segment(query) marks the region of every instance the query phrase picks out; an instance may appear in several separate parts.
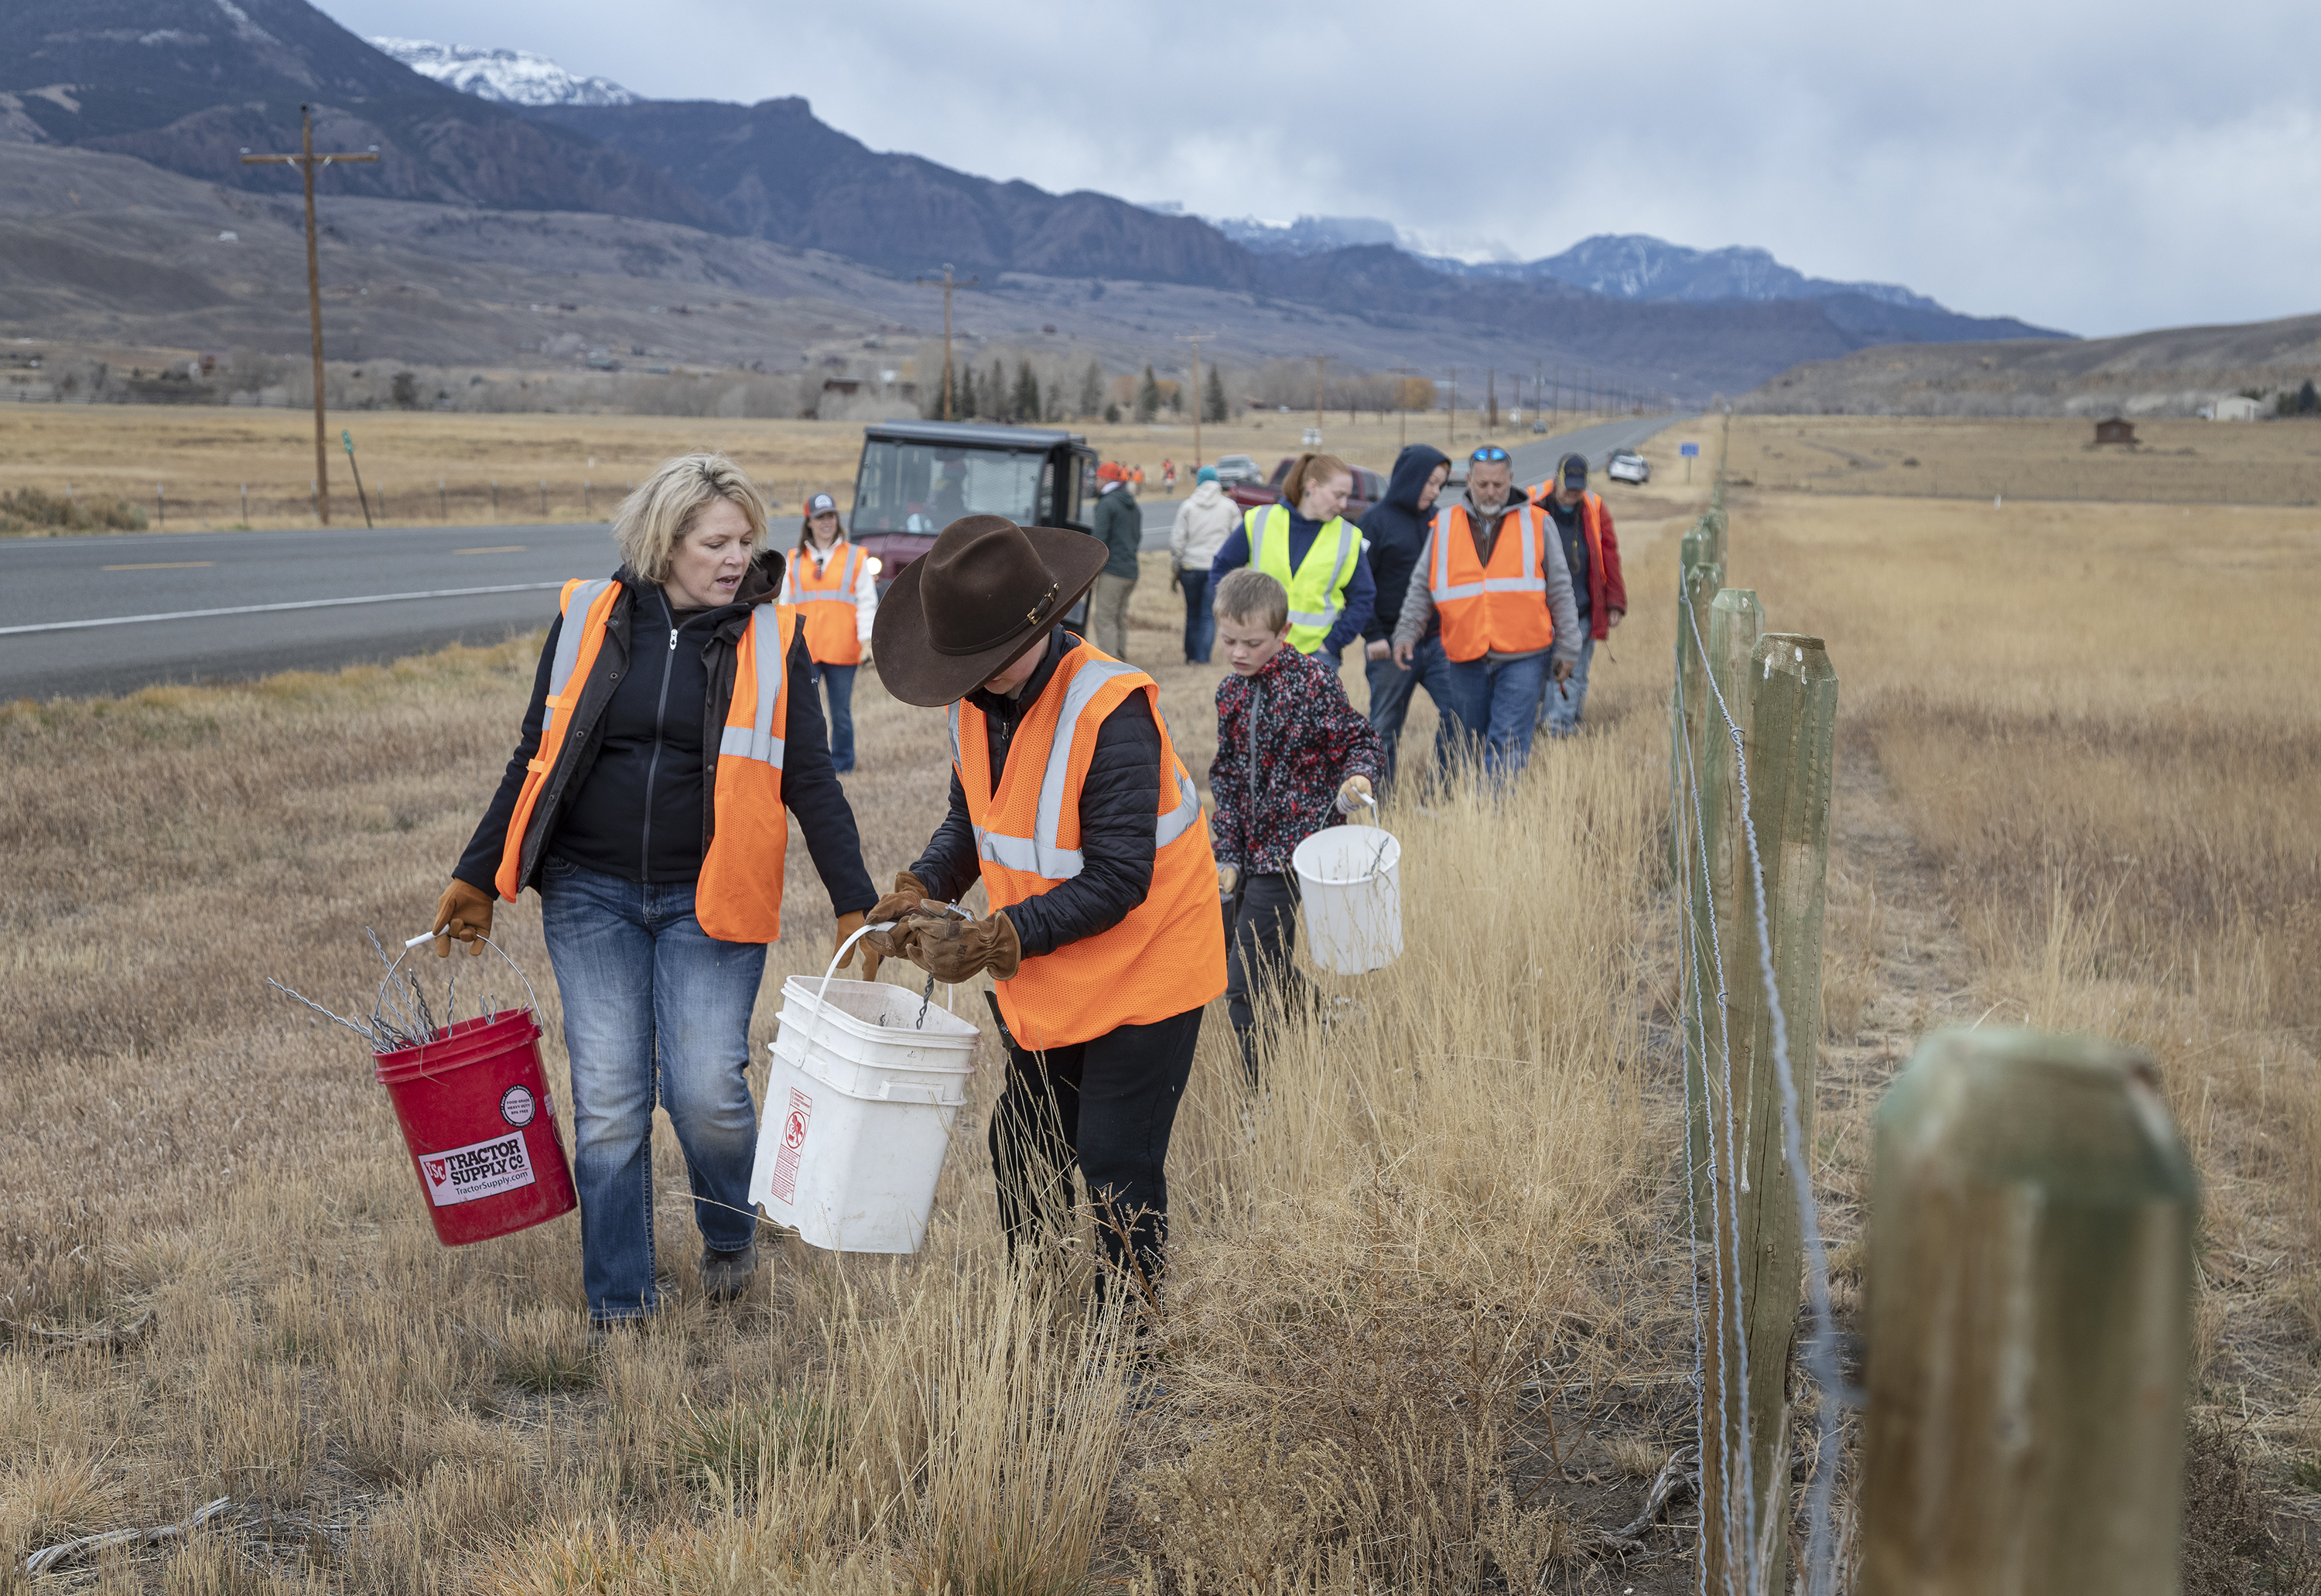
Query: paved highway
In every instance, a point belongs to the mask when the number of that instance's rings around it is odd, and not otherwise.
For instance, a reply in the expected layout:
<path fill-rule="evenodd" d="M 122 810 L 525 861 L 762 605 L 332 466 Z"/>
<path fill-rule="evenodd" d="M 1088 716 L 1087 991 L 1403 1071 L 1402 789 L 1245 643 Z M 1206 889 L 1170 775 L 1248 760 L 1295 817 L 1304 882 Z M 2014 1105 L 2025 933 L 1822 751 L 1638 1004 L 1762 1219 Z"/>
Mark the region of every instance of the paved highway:
<path fill-rule="evenodd" d="M 564 579 L 608 572 L 614 563 L 607 528 L 601 524 L 110 535 L 0 541 L 0 698 L 126 692 L 153 683 L 241 679 L 287 669 L 323 669 L 398 657 L 458 641 L 484 643 L 545 624 Z"/>
<path fill-rule="evenodd" d="M 157 683 L 242 679 L 287 669 L 321 669 L 392 659 L 453 642 L 489 643 L 545 624 L 563 579 L 607 572 L 614 563 L 606 526 L 600 524 L 150 534 L 0 540 L 0 699 L 125 692 Z M 1597 466 L 1611 449 L 1637 443 L 1672 422 L 1661 415 L 1606 423 L 1513 448 L 1518 482 L 1541 480 L 1565 450 L 1584 450 Z M 1179 499 L 1156 498 L 1143 505 L 1146 550 L 1164 549 Z"/>

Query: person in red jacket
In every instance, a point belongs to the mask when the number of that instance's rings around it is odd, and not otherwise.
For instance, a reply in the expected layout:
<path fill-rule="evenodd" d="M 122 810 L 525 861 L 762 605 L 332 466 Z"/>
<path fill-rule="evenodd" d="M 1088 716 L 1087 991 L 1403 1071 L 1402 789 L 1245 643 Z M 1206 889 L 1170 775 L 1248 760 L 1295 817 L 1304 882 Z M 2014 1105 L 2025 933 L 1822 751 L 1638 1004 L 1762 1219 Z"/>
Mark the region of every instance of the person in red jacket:
<path fill-rule="evenodd" d="M 1552 738 L 1570 737 L 1580 729 L 1593 649 L 1625 617 L 1627 603 L 1613 518 L 1600 496 L 1588 490 L 1588 466 L 1584 454 L 1568 453 L 1560 461 L 1554 477 L 1532 490 L 1531 497 L 1550 514 L 1563 544 L 1582 635 L 1576 667 L 1561 684 L 1550 683 L 1543 696 L 1537 725 Z"/>

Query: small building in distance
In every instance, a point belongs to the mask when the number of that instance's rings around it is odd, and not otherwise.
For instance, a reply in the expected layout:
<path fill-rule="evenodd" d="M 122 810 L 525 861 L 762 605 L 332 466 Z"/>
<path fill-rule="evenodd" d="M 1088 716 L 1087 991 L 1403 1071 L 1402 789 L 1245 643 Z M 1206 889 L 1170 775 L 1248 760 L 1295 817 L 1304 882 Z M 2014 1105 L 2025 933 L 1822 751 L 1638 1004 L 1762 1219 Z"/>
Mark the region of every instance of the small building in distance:
<path fill-rule="evenodd" d="M 2238 394 L 2217 398 L 2212 405 L 2203 407 L 2204 418 L 2216 421 L 2255 421 L 2261 413 L 2258 400 Z"/>
<path fill-rule="evenodd" d="M 2134 447 L 2137 442 L 2133 424 L 2119 417 L 2113 417 L 2097 422 L 2095 429 L 2095 444 L 2098 446 L 2116 444 Z"/>

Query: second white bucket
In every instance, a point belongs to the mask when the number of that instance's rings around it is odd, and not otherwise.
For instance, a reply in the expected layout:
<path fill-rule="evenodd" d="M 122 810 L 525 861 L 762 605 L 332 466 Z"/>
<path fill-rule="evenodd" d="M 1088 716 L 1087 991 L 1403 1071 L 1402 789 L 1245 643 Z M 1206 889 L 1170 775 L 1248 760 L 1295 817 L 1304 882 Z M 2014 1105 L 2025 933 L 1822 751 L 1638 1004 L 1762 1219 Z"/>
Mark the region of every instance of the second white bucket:
<path fill-rule="evenodd" d="M 1290 859 L 1300 886 L 1311 955 L 1319 968 L 1338 974 L 1360 974 L 1388 965 L 1403 951 L 1397 871 L 1399 841 L 1373 825 L 1338 825 L 1323 828 L 1298 844 Z"/>
<path fill-rule="evenodd" d="M 937 1004 L 924 1004 L 921 994 L 890 983 L 791 976 L 786 982 L 749 1194 L 777 1222 L 795 1228 L 808 1244 L 836 1252 L 915 1253 L 924 1238 L 953 1120 L 965 1101 L 978 1027 Z"/>

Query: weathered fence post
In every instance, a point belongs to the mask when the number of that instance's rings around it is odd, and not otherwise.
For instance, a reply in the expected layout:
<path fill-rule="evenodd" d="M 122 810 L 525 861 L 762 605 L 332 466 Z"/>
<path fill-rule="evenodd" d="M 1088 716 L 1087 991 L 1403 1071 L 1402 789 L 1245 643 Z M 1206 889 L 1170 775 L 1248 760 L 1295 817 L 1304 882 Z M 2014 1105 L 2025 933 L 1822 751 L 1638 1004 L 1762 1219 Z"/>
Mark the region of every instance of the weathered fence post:
<path fill-rule="evenodd" d="M 1694 639 L 1696 620 L 1700 636 L 1707 636 L 1706 606 L 1723 585 L 1723 563 L 1711 556 L 1714 540 L 1705 516 L 1685 534 L 1680 548 L 1679 582 L 1672 710 L 1671 732 L 1670 790 L 1676 811 L 1670 832 L 1671 880 L 1684 880 L 1685 862 L 1694 856 L 1685 749 L 1697 746 L 1701 698 L 1705 696 L 1704 670 Z"/>
<path fill-rule="evenodd" d="M 1701 752 L 1707 895 L 1724 967 L 1702 972 L 1703 990 L 1722 989 L 1725 1004 L 1702 1056 L 1730 1060 L 1712 1099 L 1734 1117 L 1720 1158 L 1717 1208 L 1732 1229 L 1717 1267 L 1727 1272 L 1715 1300 L 1727 1305 L 1704 1400 L 1703 1488 L 1713 1518 L 1740 1513 L 1739 1521 L 1706 1534 L 1714 1584 L 1732 1547 L 1752 1546 L 1765 1591 L 1784 1590 L 1789 1509 L 1788 1393 L 1802 1267 L 1802 1230 L 1783 1131 L 1783 1099 L 1762 968 L 1769 950 L 1783 1024 L 1780 1036 L 1797 1093 L 1802 1146 L 1810 1150 L 1824 898 L 1837 683 L 1820 640 L 1785 634 L 1756 634 L 1762 616 L 1752 591 L 1727 589 L 1714 601 L 1707 661 L 1740 736 L 1737 743 L 1713 701 Z M 1761 944 L 1756 882 L 1742 805 L 1744 750 L 1747 815 L 1756 832 L 1770 944 Z M 1745 1402 L 1738 1382 L 1745 1355 Z"/>
<path fill-rule="evenodd" d="M 2184 1421 L 2197 1181 L 2146 1057 L 2105 1043 L 2016 1031 L 1943 1032 L 1926 1039 L 1879 1108 L 1870 1222 L 1868 1318 L 1870 1406 L 1865 1439 L 1861 1590 L 1868 1596 L 2174 1596 L 2179 1579 Z"/>

